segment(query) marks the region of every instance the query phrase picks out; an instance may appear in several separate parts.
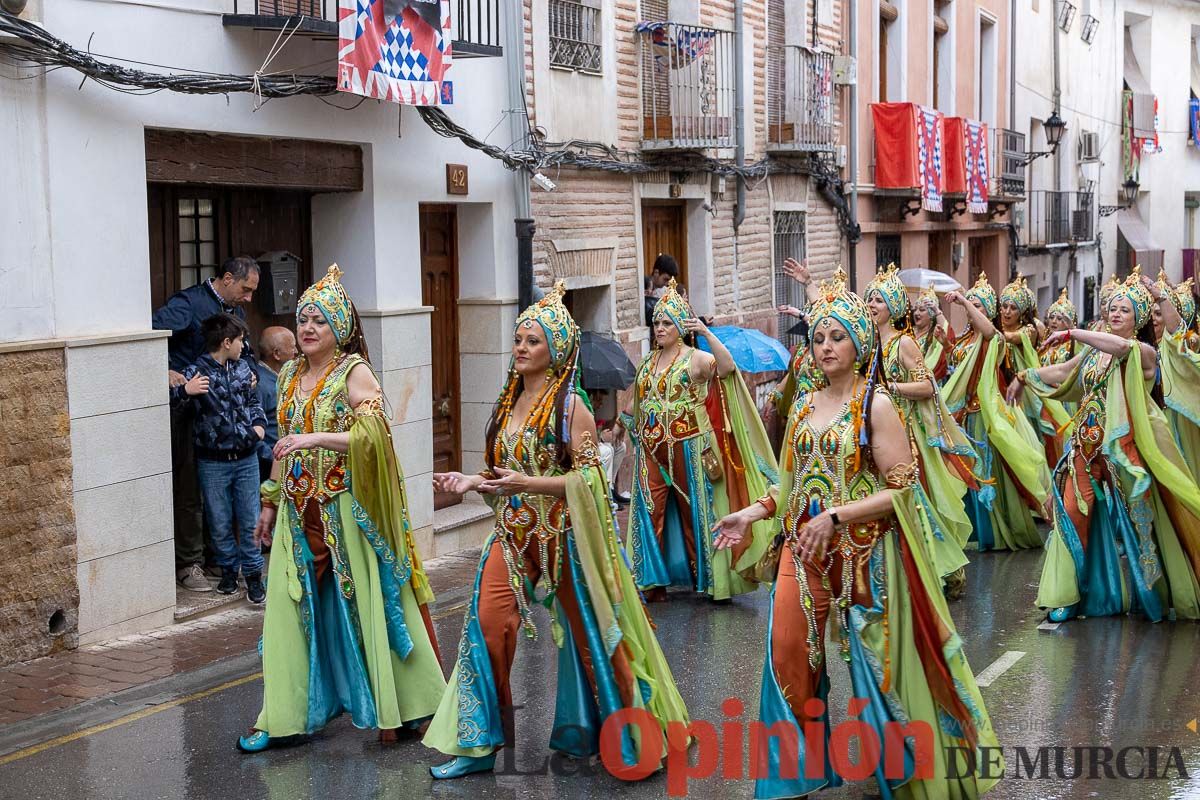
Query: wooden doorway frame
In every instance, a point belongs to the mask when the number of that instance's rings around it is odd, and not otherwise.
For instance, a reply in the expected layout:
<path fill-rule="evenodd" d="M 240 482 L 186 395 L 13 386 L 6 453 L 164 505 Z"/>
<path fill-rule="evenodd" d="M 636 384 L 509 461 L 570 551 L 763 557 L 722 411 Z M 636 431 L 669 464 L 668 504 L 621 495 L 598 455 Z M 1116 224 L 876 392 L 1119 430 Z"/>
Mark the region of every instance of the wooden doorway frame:
<path fill-rule="evenodd" d="M 419 207 L 419 226 L 421 239 L 422 271 L 422 304 L 434 307 L 430 320 L 430 330 L 433 350 L 431 386 L 432 400 L 431 428 L 435 428 L 440 413 L 449 418 L 449 435 L 451 439 L 451 457 L 447 469 L 457 472 L 462 466 L 462 389 L 460 365 L 458 300 L 459 286 L 458 217 L 456 204 L 428 204 L 422 203 Z M 450 265 L 450 303 L 439 303 L 430 294 L 430 285 L 426 274 L 425 251 L 428 215 L 448 215 L 449 228 L 446 234 Z M 458 504 L 462 497 L 435 492 L 433 507 L 437 510 Z M 450 352 L 439 355 L 439 348 L 449 348 Z M 449 411 L 442 411 L 444 405 Z"/>

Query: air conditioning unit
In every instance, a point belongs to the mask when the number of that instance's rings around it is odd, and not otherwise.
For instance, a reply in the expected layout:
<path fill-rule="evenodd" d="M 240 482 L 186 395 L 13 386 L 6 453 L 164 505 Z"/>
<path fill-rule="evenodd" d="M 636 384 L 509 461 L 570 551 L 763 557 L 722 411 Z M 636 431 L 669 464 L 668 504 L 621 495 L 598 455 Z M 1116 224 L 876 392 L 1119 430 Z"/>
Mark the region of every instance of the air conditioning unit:
<path fill-rule="evenodd" d="M 832 76 L 834 85 L 843 85 L 848 86 L 857 84 L 857 64 L 855 56 L 843 55 L 835 55 L 833 61 L 833 74 Z"/>
<path fill-rule="evenodd" d="M 839 168 L 845 168 L 847 164 L 847 145 L 838 145 L 835 152 L 835 165 Z"/>
<path fill-rule="evenodd" d="M 1082 163 L 1097 161 L 1100 157 L 1100 146 L 1098 132 L 1082 131 L 1077 142 L 1077 160 Z"/>

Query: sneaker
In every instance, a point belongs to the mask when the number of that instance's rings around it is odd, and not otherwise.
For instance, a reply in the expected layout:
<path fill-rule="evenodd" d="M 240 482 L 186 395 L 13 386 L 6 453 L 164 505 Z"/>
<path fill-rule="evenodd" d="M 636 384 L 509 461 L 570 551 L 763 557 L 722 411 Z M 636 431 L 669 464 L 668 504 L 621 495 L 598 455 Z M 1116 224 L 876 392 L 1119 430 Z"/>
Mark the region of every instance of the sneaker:
<path fill-rule="evenodd" d="M 238 575 L 236 570 L 225 570 L 216 589 L 217 592 L 226 595 L 230 595 L 235 594 L 238 590 Z"/>
<path fill-rule="evenodd" d="M 190 591 L 199 592 L 210 592 L 212 588 L 199 565 L 195 564 L 177 571 L 177 580 L 180 586 Z"/>
<path fill-rule="evenodd" d="M 265 601 L 266 594 L 260 573 L 246 576 L 247 598 L 252 604 L 259 604 Z"/>
<path fill-rule="evenodd" d="M 630 495 L 624 495 L 614 491 L 612 494 L 612 500 L 619 505 L 628 505 L 631 501 Z"/>

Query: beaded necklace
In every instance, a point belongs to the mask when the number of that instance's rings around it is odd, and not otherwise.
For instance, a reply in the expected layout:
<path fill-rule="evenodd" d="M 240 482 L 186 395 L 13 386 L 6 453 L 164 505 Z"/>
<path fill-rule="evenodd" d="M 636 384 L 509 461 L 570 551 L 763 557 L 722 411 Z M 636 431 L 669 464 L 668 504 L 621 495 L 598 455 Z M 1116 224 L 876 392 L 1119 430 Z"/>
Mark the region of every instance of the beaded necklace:
<path fill-rule="evenodd" d="M 303 432 L 313 432 L 315 402 L 323 390 L 327 380 L 342 359 L 334 358 L 330 362 L 311 392 L 306 397 L 302 410 Z M 285 391 L 284 402 L 280 404 L 278 411 L 278 423 L 281 428 L 286 428 L 289 421 L 286 416 L 296 396 L 302 374 L 307 372 L 309 364 L 306 356 L 302 368 L 297 366 Z"/>

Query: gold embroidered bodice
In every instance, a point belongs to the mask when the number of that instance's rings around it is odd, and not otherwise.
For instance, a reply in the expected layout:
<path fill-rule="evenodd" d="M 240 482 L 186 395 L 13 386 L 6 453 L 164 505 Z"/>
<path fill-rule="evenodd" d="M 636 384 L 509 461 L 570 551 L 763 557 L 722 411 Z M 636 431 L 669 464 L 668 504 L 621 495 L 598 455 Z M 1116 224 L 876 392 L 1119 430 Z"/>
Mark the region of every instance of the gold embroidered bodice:
<path fill-rule="evenodd" d="M 711 425 L 705 406 L 709 383 L 693 381 L 689 369 L 695 350 L 690 347 L 685 355 L 677 359 L 656 375 L 659 352 L 653 353 L 642 362 L 635 383 L 637 402 L 636 434 L 644 449 L 652 451 L 663 442 L 672 443 L 711 433 Z"/>

